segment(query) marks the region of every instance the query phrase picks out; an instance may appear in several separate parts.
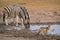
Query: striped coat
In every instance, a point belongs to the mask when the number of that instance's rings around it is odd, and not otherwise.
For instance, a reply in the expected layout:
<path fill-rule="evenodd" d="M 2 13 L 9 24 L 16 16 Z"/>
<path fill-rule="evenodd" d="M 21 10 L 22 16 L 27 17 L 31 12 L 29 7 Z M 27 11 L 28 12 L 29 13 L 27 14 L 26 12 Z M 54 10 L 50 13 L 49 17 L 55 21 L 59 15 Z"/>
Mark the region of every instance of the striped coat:
<path fill-rule="evenodd" d="M 30 27 L 29 24 L 30 26 L 29 22 L 30 20 L 29 15 L 26 8 L 18 5 L 12 5 L 5 7 L 3 13 L 4 11 L 3 16 L 3 22 L 7 23 L 5 24 L 8 25 L 8 18 L 16 18 L 14 19 L 16 22 L 15 21 L 16 25 L 17 27 L 18 25 L 18 18 L 22 19 L 21 20 L 21 23 L 26 27 L 24 28 L 29 28 Z"/>

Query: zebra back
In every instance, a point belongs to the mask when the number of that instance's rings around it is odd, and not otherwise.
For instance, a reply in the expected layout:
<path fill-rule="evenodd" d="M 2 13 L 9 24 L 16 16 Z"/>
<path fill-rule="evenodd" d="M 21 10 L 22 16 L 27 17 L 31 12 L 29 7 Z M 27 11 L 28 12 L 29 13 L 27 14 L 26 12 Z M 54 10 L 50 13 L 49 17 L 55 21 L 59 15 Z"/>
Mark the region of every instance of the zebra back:
<path fill-rule="evenodd" d="M 25 7 L 21 7 L 22 11 L 23 10 L 25 17 L 25 19 L 30 19 L 29 16 L 29 15 L 26 8 Z"/>

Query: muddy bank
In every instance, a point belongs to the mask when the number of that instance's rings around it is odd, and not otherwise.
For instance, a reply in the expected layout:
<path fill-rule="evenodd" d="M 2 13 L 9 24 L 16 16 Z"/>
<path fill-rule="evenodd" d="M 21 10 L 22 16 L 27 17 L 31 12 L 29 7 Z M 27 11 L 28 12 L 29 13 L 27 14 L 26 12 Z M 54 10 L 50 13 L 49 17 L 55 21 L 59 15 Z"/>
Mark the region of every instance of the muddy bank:
<path fill-rule="evenodd" d="M 44 36 L 32 37 L 5 37 L 1 35 L 0 36 L 0 40 L 60 40 L 60 37 L 56 36 L 57 37 L 51 36 Z"/>
<path fill-rule="evenodd" d="M 38 32 L 34 32 L 33 30 L 26 29 L 16 30 L 16 29 L 11 30 L 7 30 L 7 28 L 10 28 L 12 29 L 13 27 L 14 26 L 8 25 L 9 26 L 4 25 L 0 25 L 0 40 L 60 40 L 60 36 L 54 35 L 48 34 L 50 35 L 39 35 Z M 11 27 L 12 27 L 12 28 L 11 28 Z"/>
<path fill-rule="evenodd" d="M 52 35 L 39 35 L 32 32 L 28 30 L 23 30 L 19 31 L 20 32 L 16 31 L 15 32 L 13 31 L 14 32 L 11 31 L 11 32 L 6 32 L 6 30 L 4 34 L 3 32 L 2 35 L 0 32 L 0 40 L 60 40 L 60 36 Z M 10 33 L 12 32 L 12 33 L 12 34 Z"/>

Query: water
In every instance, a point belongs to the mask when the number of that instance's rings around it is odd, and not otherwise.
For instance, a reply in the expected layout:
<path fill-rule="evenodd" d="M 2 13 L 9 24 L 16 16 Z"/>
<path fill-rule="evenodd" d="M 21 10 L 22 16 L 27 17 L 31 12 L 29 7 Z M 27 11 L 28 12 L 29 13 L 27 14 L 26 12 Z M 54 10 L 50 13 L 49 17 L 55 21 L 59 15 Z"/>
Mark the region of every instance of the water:
<path fill-rule="evenodd" d="M 48 34 L 60 35 L 60 25 L 58 24 L 55 24 L 51 25 L 50 30 L 49 28 Z M 39 28 L 42 27 L 49 27 L 46 25 L 30 25 L 30 30 L 37 30 L 37 32 Z"/>
<path fill-rule="evenodd" d="M 51 25 L 50 30 L 49 28 L 48 34 L 51 34 L 60 35 L 60 24 L 55 24 Z M 36 25 L 38 24 L 32 25 L 31 23 L 30 28 L 30 30 L 35 30 L 35 32 L 38 32 L 39 28 L 42 27 L 48 27 L 48 25 L 42 25 L 44 24 L 38 25 L 40 24 Z M 13 27 L 8 27 L 7 30 L 15 30 L 13 29 L 21 30 L 21 28 L 25 29 L 24 28 L 20 26 L 19 27 L 11 26 Z"/>

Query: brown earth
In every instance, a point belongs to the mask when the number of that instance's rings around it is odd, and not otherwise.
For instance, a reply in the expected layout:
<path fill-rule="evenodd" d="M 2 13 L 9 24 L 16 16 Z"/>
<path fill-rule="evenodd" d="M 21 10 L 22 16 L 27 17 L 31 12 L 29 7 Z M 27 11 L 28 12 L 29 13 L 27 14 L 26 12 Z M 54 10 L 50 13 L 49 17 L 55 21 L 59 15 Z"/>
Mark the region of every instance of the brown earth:
<path fill-rule="evenodd" d="M 60 5 L 57 5 L 57 4 L 56 5 L 52 5 L 52 4 L 51 5 L 49 4 L 47 5 L 46 3 L 42 3 L 42 2 L 41 3 L 39 1 L 42 1 L 42 0 L 37 1 L 37 3 L 33 1 L 32 1 L 32 3 L 31 3 L 31 1 L 28 0 L 29 1 L 21 0 L 22 2 L 21 3 L 25 3 L 25 2 L 28 2 L 27 5 L 24 5 L 27 9 L 30 16 L 30 23 L 48 23 L 48 22 L 51 22 L 52 23 L 60 22 Z M 17 30 L 12 30 L 12 31 L 5 30 L 5 26 L 3 25 L 4 27 L 3 27 L 0 25 L 0 40 L 60 40 L 60 36 L 55 36 L 55 35 L 39 35 L 36 32 L 35 33 L 29 30 L 25 30 L 25 29 L 18 31 Z M 4 6 L 9 3 L 11 3 L 14 2 L 14 0 L 12 1 L 12 0 L 3 0 L 4 2 L 1 2 L 2 4 L 5 4 L 5 5 L 3 5 Z M 3 23 L 3 20 L 0 13 L 0 23 Z M 3 9 L 3 8 L 0 8 L 0 9 Z M 57 11 L 57 14 L 56 14 L 56 11 Z M 20 1 L 18 1 L 20 3 Z M 3 28 L 2 30 L 1 28 Z M 16 1 L 17 2 L 17 0 Z M 58 1 L 60 3 L 60 2 Z M 7 3 L 7 2 L 9 2 Z M 31 4 L 33 4 L 31 5 Z M 49 2 L 49 1 L 48 1 Z M 30 3 L 29 2 L 30 2 Z M 5 4 L 6 3 L 6 4 Z M 29 4 L 28 3 L 29 3 Z M 45 4 L 46 4 L 46 5 Z M 10 21 L 10 20 L 9 20 Z M 8 26 L 7 27 L 8 27 Z"/>
<path fill-rule="evenodd" d="M 45 35 L 39 35 L 38 32 L 31 30 L 27 29 L 15 30 L 17 29 L 9 30 L 5 29 L 10 26 L 2 25 L 0 25 L 0 40 L 60 40 L 60 36 L 56 35 L 50 35 L 52 34 L 47 35 L 49 34 Z M 12 27 L 11 25 L 10 27 Z"/>
<path fill-rule="evenodd" d="M 26 29 L 19 31 L 20 32 L 16 31 L 15 32 L 13 31 L 6 31 L 8 32 L 4 31 L 6 32 L 1 34 L 0 32 L 0 40 L 60 40 L 60 36 L 52 35 L 38 35 L 28 30 L 24 30 Z M 11 32 L 12 32 L 12 33 L 11 34 Z"/>
<path fill-rule="evenodd" d="M 27 8 L 30 16 L 30 22 L 33 23 L 41 23 L 54 22 L 60 22 L 60 6 L 49 5 L 48 7 L 48 5 L 42 6 L 36 6 L 33 5 L 25 7 Z M 55 14 L 55 12 L 56 12 L 56 13 Z"/>
<path fill-rule="evenodd" d="M 58 5 L 46 5 L 42 6 L 38 5 L 28 5 L 30 6 L 26 5 L 24 6 L 27 8 L 30 18 L 30 23 L 49 23 L 47 22 L 56 23 L 60 23 L 60 6 Z M 1 20 L 3 20 L 1 16 L 0 20 L 1 19 L 0 23 L 4 22 Z M 19 22 L 20 24 L 20 19 Z M 9 21 L 10 21 L 10 20 L 9 19 Z"/>

